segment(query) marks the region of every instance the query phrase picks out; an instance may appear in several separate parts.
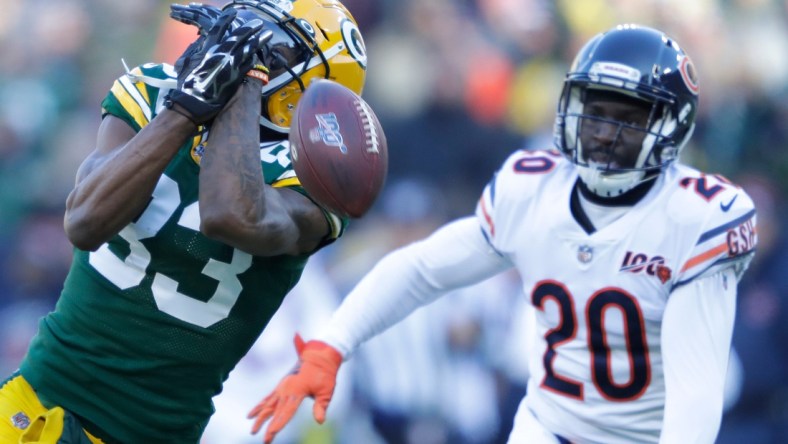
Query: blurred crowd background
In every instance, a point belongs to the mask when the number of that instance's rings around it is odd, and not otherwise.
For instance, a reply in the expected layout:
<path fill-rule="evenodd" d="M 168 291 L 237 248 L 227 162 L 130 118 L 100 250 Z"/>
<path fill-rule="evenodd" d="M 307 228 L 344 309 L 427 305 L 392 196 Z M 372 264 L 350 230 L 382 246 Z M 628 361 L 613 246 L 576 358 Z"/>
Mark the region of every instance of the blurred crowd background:
<path fill-rule="evenodd" d="M 388 139 L 391 168 L 384 192 L 370 214 L 352 224 L 343 240 L 319 253 L 262 338 L 230 377 L 203 444 L 243 444 L 261 440 L 250 436 L 246 412 L 275 385 L 296 359 L 291 343 L 296 330 L 308 337 L 331 312 L 351 286 L 387 251 L 423 236 L 450 218 L 472 213 L 482 187 L 512 150 L 550 148 L 552 123 L 563 76 L 575 52 L 589 37 L 618 23 L 633 22 L 660 28 L 677 39 L 695 60 L 701 82 L 700 113 L 696 133 L 683 155 L 684 162 L 733 180 L 749 192 L 758 208 L 760 245 L 754 262 L 741 283 L 725 415 L 718 443 L 788 443 L 788 239 L 784 230 L 788 187 L 788 0 L 345 0 L 364 34 L 369 55 L 368 81 L 363 95 L 379 115 Z M 39 318 L 55 304 L 71 259 L 71 248 L 62 230 L 62 212 L 79 163 L 93 148 L 100 117 L 100 103 L 115 78 L 123 74 L 122 58 L 130 67 L 150 61 L 174 62 L 195 31 L 168 19 L 168 0 L 0 0 L 0 377 L 16 369 Z M 313 426 L 309 405 L 301 409 L 301 418 L 282 433 L 281 443 L 502 443 L 505 439 L 527 375 L 523 357 L 528 327 L 518 320 L 525 298 L 518 293 L 516 276 L 506 274 L 425 307 L 402 324 L 364 345 L 342 371 L 336 400 L 323 427 Z"/>

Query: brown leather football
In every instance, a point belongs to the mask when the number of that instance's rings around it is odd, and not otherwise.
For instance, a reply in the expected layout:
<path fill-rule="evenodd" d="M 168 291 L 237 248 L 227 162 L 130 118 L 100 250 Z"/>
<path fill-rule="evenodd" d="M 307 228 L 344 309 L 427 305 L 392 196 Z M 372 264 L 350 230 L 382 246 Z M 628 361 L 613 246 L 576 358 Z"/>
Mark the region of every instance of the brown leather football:
<path fill-rule="evenodd" d="M 388 155 L 385 135 L 378 119 L 371 107 L 356 93 L 340 84 L 330 80 L 321 79 L 312 82 L 306 89 L 295 110 L 290 129 L 289 140 L 294 169 L 302 185 L 312 198 L 327 209 L 339 215 L 354 218 L 358 218 L 365 214 L 374 203 L 384 184 L 388 168 Z"/>

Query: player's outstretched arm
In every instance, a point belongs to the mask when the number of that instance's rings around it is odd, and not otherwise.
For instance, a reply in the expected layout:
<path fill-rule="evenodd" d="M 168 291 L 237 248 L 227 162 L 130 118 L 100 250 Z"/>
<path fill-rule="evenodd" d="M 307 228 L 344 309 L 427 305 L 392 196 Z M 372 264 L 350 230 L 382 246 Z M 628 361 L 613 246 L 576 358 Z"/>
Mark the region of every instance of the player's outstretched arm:
<path fill-rule="evenodd" d="M 426 239 L 412 244 L 389 254 L 373 268 L 350 293 L 319 336 L 322 341 L 309 341 L 304 345 L 297 337 L 296 345 L 300 358 L 295 370 L 281 381 L 275 390 L 250 412 L 249 417 L 254 418 L 253 433 L 259 431 L 263 423 L 271 419 L 265 438 L 267 444 L 287 424 L 304 398 L 310 396 L 315 398 L 314 417 L 320 423 L 324 422 L 326 409 L 334 389 L 337 371 L 343 356 L 349 356 L 357 346 L 401 320 L 419 307 L 429 303 L 450 290 L 479 282 L 509 268 L 511 264 L 492 250 L 486 241 L 475 218 L 469 217 L 448 224 Z"/>
<path fill-rule="evenodd" d="M 327 409 L 332 397 L 336 383 L 336 377 L 343 358 L 337 350 L 325 343 L 318 341 L 309 341 L 305 343 L 300 336 L 296 334 L 295 345 L 299 358 L 292 372 L 283 378 L 274 391 L 248 413 L 248 418 L 254 419 L 252 433 L 256 434 L 265 422 L 272 419 L 265 433 L 264 442 L 271 443 L 277 433 L 283 429 L 293 416 L 305 397 L 314 397 L 313 415 L 316 421 L 321 424 L 325 421 Z"/>

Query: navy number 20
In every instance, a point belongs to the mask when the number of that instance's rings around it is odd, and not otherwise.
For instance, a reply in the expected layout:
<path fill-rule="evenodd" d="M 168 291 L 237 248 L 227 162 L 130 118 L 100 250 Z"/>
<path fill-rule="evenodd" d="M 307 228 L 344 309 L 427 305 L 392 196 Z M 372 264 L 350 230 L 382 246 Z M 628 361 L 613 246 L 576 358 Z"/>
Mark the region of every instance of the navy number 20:
<path fill-rule="evenodd" d="M 591 372 L 594 385 L 605 399 L 618 402 L 629 401 L 639 398 L 645 391 L 651 381 L 651 370 L 644 322 L 641 310 L 635 298 L 618 288 L 606 288 L 593 293 L 584 310 L 586 317 L 588 346 L 591 356 Z M 541 387 L 562 395 L 582 400 L 584 396 L 582 382 L 559 374 L 555 371 L 554 364 L 558 349 L 561 345 L 570 341 L 576 336 L 578 324 L 574 308 L 574 299 L 571 294 L 560 282 L 548 280 L 537 283 L 532 293 L 532 303 L 538 309 L 543 311 L 550 300 L 558 305 L 559 320 L 557 325 L 545 334 L 547 346 L 543 359 L 545 374 Z M 630 374 L 629 380 L 618 384 L 612 377 L 611 350 L 607 342 L 604 327 L 605 312 L 610 309 L 618 310 L 623 317 Z"/>

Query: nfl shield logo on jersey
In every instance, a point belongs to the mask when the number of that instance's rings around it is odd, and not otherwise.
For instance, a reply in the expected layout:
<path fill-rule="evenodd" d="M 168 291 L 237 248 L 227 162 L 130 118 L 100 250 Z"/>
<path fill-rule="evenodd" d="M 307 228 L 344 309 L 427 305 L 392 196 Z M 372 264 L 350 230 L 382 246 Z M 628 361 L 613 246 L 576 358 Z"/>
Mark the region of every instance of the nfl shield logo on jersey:
<path fill-rule="evenodd" d="M 23 430 L 27 429 L 30 424 L 30 418 L 23 412 L 19 412 L 14 415 L 11 418 L 12 423 L 15 427 Z"/>
<path fill-rule="evenodd" d="M 578 252 L 577 256 L 578 260 L 582 263 L 588 263 L 592 260 L 593 256 L 593 248 L 587 245 L 582 245 L 578 248 Z"/>

